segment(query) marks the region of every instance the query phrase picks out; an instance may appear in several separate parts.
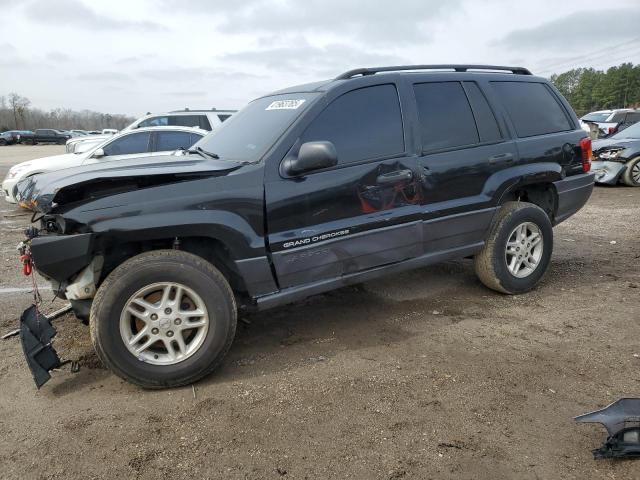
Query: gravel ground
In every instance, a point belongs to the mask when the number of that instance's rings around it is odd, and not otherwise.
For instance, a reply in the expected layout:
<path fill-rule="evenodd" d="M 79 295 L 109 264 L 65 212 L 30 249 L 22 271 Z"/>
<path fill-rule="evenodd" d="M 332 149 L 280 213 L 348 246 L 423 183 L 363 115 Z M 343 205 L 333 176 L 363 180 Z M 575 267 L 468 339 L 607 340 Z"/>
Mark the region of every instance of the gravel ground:
<path fill-rule="evenodd" d="M 293 306 L 243 317 L 234 345 L 221 370 L 192 387 L 162 391 L 144 391 L 122 381 L 102 368 L 91 349 L 88 330 L 70 315 L 58 321 L 56 347 L 64 358 L 78 359 L 82 367 L 78 374 L 62 369 L 40 392 L 35 389 L 16 338 L 0 342 L 0 479 L 49 478 L 205 478 L 248 479 L 290 478 L 435 479 L 540 479 L 639 478 L 640 464 L 636 461 L 593 461 L 590 451 L 604 441 L 604 428 L 575 424 L 571 417 L 604 406 L 622 396 L 639 396 L 640 338 L 640 188 L 597 188 L 590 202 L 581 212 L 555 229 L 555 249 L 550 270 L 540 287 L 527 295 L 509 297 L 487 290 L 475 279 L 471 261 L 449 262 L 318 296 Z M 22 310 L 30 304 L 30 293 L 12 288 L 28 288 L 30 280 L 20 275 L 15 249 L 29 217 L 2 201 L 2 252 L 0 290 L 0 334 L 13 329 Z M 60 146 L 0 147 L 0 177 L 15 162 L 63 151 Z M 50 291 L 43 291 L 46 303 L 51 297 Z M 45 304 L 51 311 L 59 304 Z"/>

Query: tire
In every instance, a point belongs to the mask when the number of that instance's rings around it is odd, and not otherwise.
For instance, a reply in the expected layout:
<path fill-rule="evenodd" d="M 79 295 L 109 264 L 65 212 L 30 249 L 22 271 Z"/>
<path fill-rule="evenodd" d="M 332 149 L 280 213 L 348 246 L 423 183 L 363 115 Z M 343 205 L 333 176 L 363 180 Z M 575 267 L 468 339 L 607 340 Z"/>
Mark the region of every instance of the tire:
<path fill-rule="evenodd" d="M 8 145 L 8 142 L 4 139 L 0 139 L 0 146 L 4 146 Z"/>
<path fill-rule="evenodd" d="M 57 141 L 57 144 L 61 145 L 65 145 L 66 144 L 66 140 L 65 139 L 61 139 Z"/>
<path fill-rule="evenodd" d="M 192 383 L 208 375 L 218 367 L 232 344 L 236 332 L 237 313 L 234 295 L 226 279 L 213 265 L 196 255 L 176 250 L 158 250 L 141 254 L 126 261 L 109 274 L 98 290 L 92 304 L 89 322 L 92 342 L 98 356 L 105 366 L 118 376 L 132 383 L 145 388 L 156 388 L 175 387 Z M 145 330 L 150 333 L 132 347 L 126 346 L 125 337 L 129 328 L 136 329 L 141 320 L 124 310 L 126 306 L 133 306 L 139 292 L 154 288 L 165 283 L 182 286 L 185 292 L 177 301 L 178 290 L 172 290 L 177 311 L 186 309 L 184 301 L 197 306 L 198 301 L 202 304 L 209 326 L 191 330 L 187 328 L 194 319 L 183 312 L 173 312 L 165 318 L 159 310 L 160 318 L 152 322 L 153 315 L 148 316 L 138 334 Z M 178 334 L 182 340 L 182 345 L 190 348 L 195 345 L 193 352 L 186 352 L 183 358 L 168 364 L 157 364 L 170 361 L 168 341 L 179 356 Z M 137 355 L 130 348 L 141 347 L 159 337 L 163 337 Z M 162 287 L 151 295 L 161 295 L 154 307 L 165 305 Z M 178 319 L 172 315 L 183 315 L 184 323 L 178 328 Z M 151 307 L 150 295 L 143 300 Z M 176 331 L 168 338 L 171 328 Z M 192 345 L 187 337 L 192 336 Z"/>
<path fill-rule="evenodd" d="M 640 187 L 640 157 L 635 158 L 626 163 L 626 168 L 621 177 L 623 183 L 629 186 L 636 187 Z"/>
<path fill-rule="evenodd" d="M 476 274 L 483 284 L 489 288 L 507 294 L 518 294 L 527 292 L 534 288 L 545 274 L 549 264 L 553 248 L 553 233 L 551 221 L 546 213 L 536 205 L 526 202 L 507 202 L 500 209 L 493 221 L 485 245 L 479 254 L 474 257 L 474 264 Z M 530 250 L 531 256 L 526 252 L 527 264 L 523 263 L 517 273 L 512 272 L 508 263 L 519 256 L 520 252 L 525 253 L 528 245 L 533 245 Z M 535 239 L 521 246 L 518 238 L 527 239 L 532 238 L 536 230 L 541 239 L 539 243 L 535 244 Z M 517 228 L 522 232 L 527 232 L 522 237 L 518 237 Z M 518 259 L 513 266 L 517 269 Z M 511 241 L 512 246 L 506 245 Z"/>

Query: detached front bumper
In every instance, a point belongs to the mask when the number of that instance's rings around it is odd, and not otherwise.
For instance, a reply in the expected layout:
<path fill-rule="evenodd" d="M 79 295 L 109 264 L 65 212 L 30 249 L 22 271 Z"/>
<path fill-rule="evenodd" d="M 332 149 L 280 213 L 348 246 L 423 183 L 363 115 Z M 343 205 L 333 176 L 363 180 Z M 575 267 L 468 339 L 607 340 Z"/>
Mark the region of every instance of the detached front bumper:
<path fill-rule="evenodd" d="M 574 175 L 554 183 L 557 195 L 558 202 L 556 211 L 554 224 L 558 224 L 577 212 L 586 204 L 593 191 L 595 174 L 592 172 L 582 174 Z"/>
<path fill-rule="evenodd" d="M 614 185 L 618 183 L 620 177 L 624 172 L 626 168 L 625 163 L 613 161 L 592 161 L 592 171 L 595 175 L 595 183 Z"/>

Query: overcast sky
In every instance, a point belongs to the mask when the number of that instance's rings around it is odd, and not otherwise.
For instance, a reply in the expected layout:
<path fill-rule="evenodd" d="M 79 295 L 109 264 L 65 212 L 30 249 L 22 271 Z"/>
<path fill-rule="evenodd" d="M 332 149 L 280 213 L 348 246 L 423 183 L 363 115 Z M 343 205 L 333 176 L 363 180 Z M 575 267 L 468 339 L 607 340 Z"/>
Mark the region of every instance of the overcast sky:
<path fill-rule="evenodd" d="M 564 0 L 359 0 L 112 0 L 100 2 L 84 0 L 0 0 L 0 96 L 14 91 L 31 99 L 33 105 L 45 109 L 64 107 L 139 115 L 180 108 L 239 108 L 252 98 L 289 85 L 328 78 L 354 67 L 418 63 L 480 63 L 520 65 L 546 76 L 580 66 L 603 68 L 627 61 L 640 64 L 640 1 Z"/>

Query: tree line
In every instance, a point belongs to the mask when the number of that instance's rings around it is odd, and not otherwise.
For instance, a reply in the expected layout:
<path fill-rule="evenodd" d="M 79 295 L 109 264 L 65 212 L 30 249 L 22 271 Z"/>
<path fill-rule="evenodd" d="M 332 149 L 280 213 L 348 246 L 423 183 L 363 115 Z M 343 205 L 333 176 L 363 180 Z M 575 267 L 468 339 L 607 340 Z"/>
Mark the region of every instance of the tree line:
<path fill-rule="evenodd" d="M 5 96 L 0 96 L 0 132 L 8 130 L 34 130 L 38 128 L 49 128 L 63 130 L 75 129 L 90 130 L 101 130 L 105 128 L 113 128 L 120 130 L 133 122 L 135 118 L 120 114 L 108 114 L 86 110 L 77 111 L 69 109 L 59 108 L 47 111 L 31 107 L 31 100 L 16 93 L 11 93 Z"/>
<path fill-rule="evenodd" d="M 636 107 L 640 107 L 640 65 L 634 65 L 630 63 L 624 63 L 618 66 L 612 67 L 604 71 L 591 68 L 576 68 L 560 74 L 551 75 L 550 79 L 558 89 L 567 99 L 579 116 L 595 110 Z"/>

